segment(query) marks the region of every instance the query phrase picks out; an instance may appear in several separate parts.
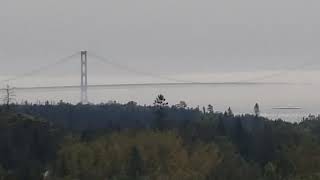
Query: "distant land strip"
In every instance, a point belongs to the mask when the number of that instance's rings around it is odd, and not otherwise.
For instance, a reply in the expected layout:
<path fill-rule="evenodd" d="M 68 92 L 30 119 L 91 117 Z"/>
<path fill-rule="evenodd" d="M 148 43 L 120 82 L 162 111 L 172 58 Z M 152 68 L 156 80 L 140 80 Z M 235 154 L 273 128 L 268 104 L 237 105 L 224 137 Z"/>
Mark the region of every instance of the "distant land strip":
<path fill-rule="evenodd" d="M 303 109 L 300 107 L 275 107 L 271 109 L 285 110 L 294 110 Z"/>
<path fill-rule="evenodd" d="M 155 87 L 168 87 L 189 86 L 247 86 L 268 85 L 294 85 L 298 83 L 277 82 L 194 82 L 192 83 L 135 83 L 129 84 L 131 83 L 125 84 L 127 83 L 121 84 L 102 84 L 88 85 L 88 88 L 104 88 L 102 87 L 109 88 L 134 88 Z M 81 87 L 80 85 L 68 85 L 64 86 L 45 86 L 25 87 L 12 87 L 16 90 L 40 90 L 61 89 L 77 89 Z M 1 88 L 0 90 L 5 90 L 5 88 Z"/>

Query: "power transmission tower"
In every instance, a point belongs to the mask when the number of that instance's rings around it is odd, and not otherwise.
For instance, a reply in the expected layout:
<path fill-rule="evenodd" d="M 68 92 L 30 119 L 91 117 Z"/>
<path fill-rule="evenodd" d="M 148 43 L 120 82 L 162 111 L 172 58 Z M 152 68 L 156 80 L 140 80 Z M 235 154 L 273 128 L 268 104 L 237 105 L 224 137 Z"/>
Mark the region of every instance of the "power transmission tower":
<path fill-rule="evenodd" d="M 81 103 L 83 104 L 87 104 L 88 102 L 88 97 L 87 92 L 88 88 L 87 75 L 87 51 L 81 51 Z"/>

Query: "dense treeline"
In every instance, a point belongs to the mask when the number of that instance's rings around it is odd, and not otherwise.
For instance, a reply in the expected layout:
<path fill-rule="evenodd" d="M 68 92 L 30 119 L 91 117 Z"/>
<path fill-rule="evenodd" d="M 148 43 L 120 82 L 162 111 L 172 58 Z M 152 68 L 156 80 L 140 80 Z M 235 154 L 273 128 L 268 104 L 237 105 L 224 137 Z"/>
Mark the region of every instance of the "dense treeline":
<path fill-rule="evenodd" d="M 28 104 L 11 106 L 9 110 L 5 106 L 1 107 L 0 120 L 0 178 L 9 180 L 24 179 L 36 180 L 45 177 L 52 180 L 100 179 L 129 180 L 167 179 L 232 180 L 307 180 L 320 179 L 320 118 L 311 116 L 300 123 L 290 123 L 280 120 L 272 121 L 259 116 L 259 107 L 257 103 L 253 108 L 256 115 L 239 115 L 235 116 L 230 108 L 224 113 L 214 112 L 214 108 L 210 104 L 205 111 L 186 108 L 185 102 L 169 108 L 164 96 L 158 96 L 153 106 L 139 106 L 132 101 L 127 104 L 73 105 L 61 102 L 55 105 L 47 103 L 42 105 L 34 105 Z"/>
<path fill-rule="evenodd" d="M 5 180 L 40 179 L 45 168 L 49 167 L 50 163 L 55 160 L 57 151 L 58 151 L 60 142 L 63 138 L 61 130 L 53 126 L 46 121 L 28 116 L 9 112 L 1 112 L 0 115 L 0 179 Z"/>
<path fill-rule="evenodd" d="M 81 105 L 83 104 L 74 105 L 67 103 L 61 102 L 57 104 L 51 104 L 47 103 L 43 104 L 33 104 L 13 105 L 13 108 L 18 112 L 31 115 L 35 117 L 40 117 L 70 130 L 81 131 L 86 130 L 109 129 L 143 128 L 148 128 L 154 126 L 154 122 L 157 118 L 157 114 L 155 113 L 156 107 L 154 106 L 138 106 L 136 102 L 131 102 L 124 104 L 113 103 L 93 105 Z M 188 121 L 192 121 L 200 118 L 201 114 L 199 110 L 195 109 L 191 109 L 179 108 L 175 106 L 171 108 L 165 107 L 162 109 L 166 115 L 161 121 L 170 121 L 170 124 L 177 124 Z"/>

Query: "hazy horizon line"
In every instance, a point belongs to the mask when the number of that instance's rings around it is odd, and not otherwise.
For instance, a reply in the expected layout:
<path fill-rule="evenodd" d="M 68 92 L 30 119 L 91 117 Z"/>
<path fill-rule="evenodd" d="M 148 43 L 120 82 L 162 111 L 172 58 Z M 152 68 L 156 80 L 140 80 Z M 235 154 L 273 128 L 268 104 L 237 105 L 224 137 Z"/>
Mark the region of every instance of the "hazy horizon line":
<path fill-rule="evenodd" d="M 229 81 L 231 82 L 200 82 L 172 83 L 130 83 L 110 84 L 94 84 L 88 85 L 88 88 L 110 87 L 115 88 L 121 88 L 142 87 L 148 87 L 165 86 L 169 87 L 170 86 L 198 86 L 215 85 L 217 86 L 222 85 L 220 86 L 227 85 L 247 85 L 245 86 L 252 85 L 301 85 L 312 84 L 310 83 L 302 83 L 282 82 L 235 82 Z M 55 89 L 77 89 L 81 87 L 81 85 L 67 85 L 65 86 L 36 86 L 32 87 L 28 86 L 16 87 L 12 87 L 13 89 L 18 90 L 34 90 Z M 0 91 L 6 90 L 6 88 L 1 88 Z"/>

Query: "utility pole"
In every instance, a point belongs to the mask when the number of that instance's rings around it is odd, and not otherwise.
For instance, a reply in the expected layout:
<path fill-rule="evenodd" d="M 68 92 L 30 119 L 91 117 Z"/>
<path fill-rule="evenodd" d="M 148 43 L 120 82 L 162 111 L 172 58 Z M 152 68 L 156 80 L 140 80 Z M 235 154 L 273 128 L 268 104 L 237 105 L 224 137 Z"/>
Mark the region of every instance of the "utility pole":
<path fill-rule="evenodd" d="M 88 88 L 87 75 L 87 51 L 81 51 L 81 103 L 83 104 L 87 104 L 88 102 L 88 97 L 87 92 Z"/>

